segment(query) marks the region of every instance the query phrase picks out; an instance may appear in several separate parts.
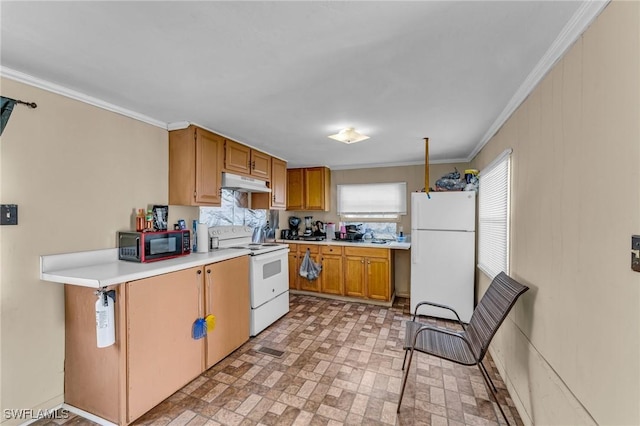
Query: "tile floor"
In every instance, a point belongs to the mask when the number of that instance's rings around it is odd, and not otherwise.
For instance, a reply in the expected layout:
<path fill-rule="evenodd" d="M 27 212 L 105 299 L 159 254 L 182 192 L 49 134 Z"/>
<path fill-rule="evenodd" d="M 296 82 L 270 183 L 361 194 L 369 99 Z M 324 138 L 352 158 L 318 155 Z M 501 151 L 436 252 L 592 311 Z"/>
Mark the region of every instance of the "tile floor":
<path fill-rule="evenodd" d="M 224 360 L 204 373 L 136 421 L 136 425 L 170 426 L 249 425 L 493 425 L 505 422 L 494 408 L 477 367 L 465 367 L 422 354 L 415 354 L 400 414 L 395 414 L 402 378 L 404 323 L 409 317 L 409 300 L 400 298 L 389 308 L 296 295 L 292 295 L 290 313 L 248 342 Z M 499 400 L 511 423 L 523 425 L 492 360 L 488 358 L 485 363 L 499 392 Z M 72 415 L 64 425 L 93 425 L 85 419 Z M 279 358 L 258 351 L 264 347 L 284 352 Z M 35 424 L 51 426 L 61 424 L 41 420 Z M 438 324 L 451 326 L 450 322 L 438 320 Z"/>

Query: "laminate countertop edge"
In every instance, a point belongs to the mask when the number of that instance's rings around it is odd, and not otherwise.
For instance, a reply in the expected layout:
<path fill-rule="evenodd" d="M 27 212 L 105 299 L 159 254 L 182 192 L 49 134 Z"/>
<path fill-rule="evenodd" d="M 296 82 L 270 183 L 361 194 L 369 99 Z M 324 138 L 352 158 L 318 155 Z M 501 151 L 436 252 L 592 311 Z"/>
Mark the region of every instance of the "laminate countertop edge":
<path fill-rule="evenodd" d="M 206 253 L 193 253 L 181 257 L 148 263 L 140 263 L 117 260 L 117 249 L 105 249 L 92 251 L 40 256 L 40 279 L 49 282 L 82 286 L 96 289 L 150 277 L 218 262 L 242 256 L 248 255 L 252 252 L 247 249 L 221 249 Z"/>

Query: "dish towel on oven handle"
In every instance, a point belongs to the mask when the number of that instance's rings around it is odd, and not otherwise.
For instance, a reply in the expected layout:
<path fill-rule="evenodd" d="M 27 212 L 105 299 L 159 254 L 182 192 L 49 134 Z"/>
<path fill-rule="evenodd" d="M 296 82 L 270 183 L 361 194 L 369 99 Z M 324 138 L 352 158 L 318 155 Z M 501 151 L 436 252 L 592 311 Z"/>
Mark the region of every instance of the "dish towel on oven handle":
<path fill-rule="evenodd" d="M 322 268 L 322 264 L 316 264 L 311 258 L 310 253 L 310 249 L 307 249 L 305 255 L 301 264 L 299 272 L 300 276 L 307 278 L 309 280 L 313 280 L 317 279 Z"/>

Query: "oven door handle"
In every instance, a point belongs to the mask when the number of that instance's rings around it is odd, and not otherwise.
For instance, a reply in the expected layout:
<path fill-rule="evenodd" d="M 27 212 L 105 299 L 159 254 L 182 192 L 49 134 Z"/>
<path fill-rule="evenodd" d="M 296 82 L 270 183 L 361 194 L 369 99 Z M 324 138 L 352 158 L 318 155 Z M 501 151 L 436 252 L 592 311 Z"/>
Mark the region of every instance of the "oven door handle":
<path fill-rule="evenodd" d="M 290 251 L 289 248 L 285 248 L 287 249 L 282 249 L 274 250 L 274 251 L 261 254 L 257 254 L 252 256 L 253 260 L 262 262 L 281 257 Z"/>

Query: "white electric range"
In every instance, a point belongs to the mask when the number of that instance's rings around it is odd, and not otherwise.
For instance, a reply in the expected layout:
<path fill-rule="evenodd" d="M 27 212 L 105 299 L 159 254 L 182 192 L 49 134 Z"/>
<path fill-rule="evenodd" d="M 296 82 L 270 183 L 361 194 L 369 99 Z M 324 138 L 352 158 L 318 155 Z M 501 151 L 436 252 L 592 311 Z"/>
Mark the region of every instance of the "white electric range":
<path fill-rule="evenodd" d="M 289 311 L 288 245 L 275 243 L 251 243 L 254 229 L 248 226 L 216 226 L 208 228 L 210 240 L 217 238 L 218 249 L 251 249 L 250 262 L 250 295 L 251 299 L 250 320 L 251 328 L 250 335 L 255 336 Z M 216 243 L 210 241 L 210 247 L 215 247 Z"/>

